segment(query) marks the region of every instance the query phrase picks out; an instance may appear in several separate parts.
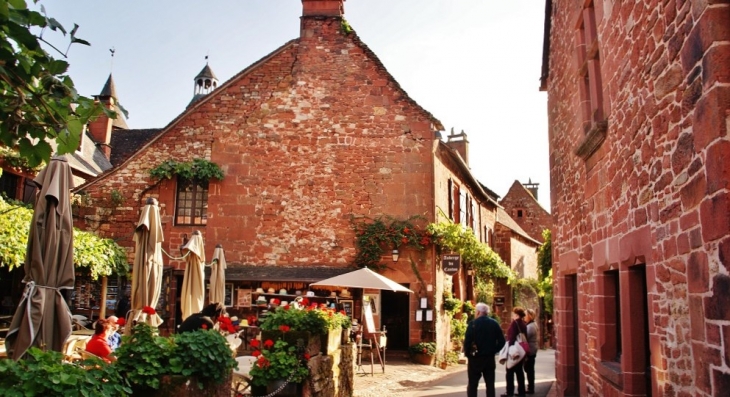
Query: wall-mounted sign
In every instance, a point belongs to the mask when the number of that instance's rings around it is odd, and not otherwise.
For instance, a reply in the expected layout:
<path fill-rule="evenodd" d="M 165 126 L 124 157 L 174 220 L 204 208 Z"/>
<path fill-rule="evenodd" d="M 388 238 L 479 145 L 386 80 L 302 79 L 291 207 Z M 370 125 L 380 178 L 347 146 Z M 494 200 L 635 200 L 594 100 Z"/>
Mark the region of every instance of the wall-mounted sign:
<path fill-rule="evenodd" d="M 494 302 L 495 306 L 503 306 L 505 302 L 505 298 L 502 296 L 495 296 L 494 298 Z"/>
<path fill-rule="evenodd" d="M 449 275 L 453 275 L 457 273 L 459 269 L 460 265 L 460 254 L 444 254 L 442 257 L 442 266 L 445 273 Z"/>

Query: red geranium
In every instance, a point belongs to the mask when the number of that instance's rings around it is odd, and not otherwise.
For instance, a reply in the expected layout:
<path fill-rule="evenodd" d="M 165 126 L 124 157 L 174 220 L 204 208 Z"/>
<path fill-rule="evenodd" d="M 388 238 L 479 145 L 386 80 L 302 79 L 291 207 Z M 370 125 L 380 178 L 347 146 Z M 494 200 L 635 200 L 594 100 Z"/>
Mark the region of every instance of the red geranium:
<path fill-rule="evenodd" d="M 273 300 L 273 304 L 276 305 L 280 305 L 281 301 L 277 298 L 274 298 Z"/>
<path fill-rule="evenodd" d="M 307 298 L 303 298 L 300 303 L 301 303 L 302 306 L 308 306 L 310 302 L 309 301 Z"/>
<path fill-rule="evenodd" d="M 231 320 L 229 317 L 219 317 L 218 320 L 219 326 L 221 330 L 230 333 L 235 333 L 236 329 Z"/>
<path fill-rule="evenodd" d="M 310 354 L 308 353 L 304 353 L 303 358 L 304 356 L 304 359 L 308 361 L 310 358 Z"/>
<path fill-rule="evenodd" d="M 255 348 L 258 348 L 260 345 L 260 341 L 258 339 L 254 339 L 250 341 L 250 345 Z"/>
<path fill-rule="evenodd" d="M 202 323 L 201 328 L 206 330 L 208 329 L 208 325 L 207 324 L 203 324 Z"/>
<path fill-rule="evenodd" d="M 280 331 L 285 332 L 289 331 L 290 329 L 291 328 L 287 325 L 281 325 L 279 328 Z"/>
<path fill-rule="evenodd" d="M 261 354 L 262 353 L 258 350 L 254 350 L 251 354 L 255 357 L 259 357 Z"/>
<path fill-rule="evenodd" d="M 149 306 L 144 306 L 144 309 L 143 307 L 142 312 L 149 315 L 152 315 L 156 314 L 156 310 L 153 308 Z"/>
<path fill-rule="evenodd" d="M 264 342 L 264 346 L 266 349 L 270 349 L 274 344 L 274 342 L 272 340 L 268 339 Z"/>
<path fill-rule="evenodd" d="M 261 368 L 266 368 L 270 365 L 270 361 L 263 356 L 259 356 L 258 360 L 257 361 L 257 365 Z"/>
<path fill-rule="evenodd" d="M 123 318 L 118 318 L 116 322 L 118 326 L 124 326 L 126 323 L 125 319 Z"/>

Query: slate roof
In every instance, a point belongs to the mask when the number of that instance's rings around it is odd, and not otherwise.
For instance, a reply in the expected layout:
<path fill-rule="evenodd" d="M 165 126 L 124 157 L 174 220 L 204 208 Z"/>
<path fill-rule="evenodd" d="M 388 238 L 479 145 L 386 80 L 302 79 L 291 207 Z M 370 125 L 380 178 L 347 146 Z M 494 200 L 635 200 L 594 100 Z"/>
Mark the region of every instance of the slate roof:
<path fill-rule="evenodd" d="M 115 100 L 114 111 L 117 113 L 118 117 L 112 121 L 113 128 L 124 129 L 128 129 L 128 126 L 125 120 L 124 114 L 121 110 L 117 103 L 117 98 L 116 90 L 113 78 L 111 74 L 103 87 L 101 93 L 97 96 L 100 98 L 107 98 L 111 97 Z"/>
<path fill-rule="evenodd" d="M 226 281 L 246 280 L 257 281 L 295 281 L 309 283 L 323 280 L 353 271 L 358 269 L 347 267 L 313 266 L 282 266 L 250 265 L 234 264 L 228 263 L 226 270 Z"/>
<path fill-rule="evenodd" d="M 534 239 L 518 225 L 507 212 L 501 206 L 497 208 L 497 214 L 496 221 L 512 230 L 519 235 L 538 245 L 538 246 L 543 244 L 539 241 Z"/>
<path fill-rule="evenodd" d="M 196 81 L 199 78 L 210 78 L 218 80 L 217 79 L 217 78 L 207 63 L 204 68 L 201 71 L 195 78 Z"/>
<path fill-rule="evenodd" d="M 153 129 L 143 129 L 119 130 L 113 131 L 110 143 L 111 149 L 111 165 L 116 166 L 122 163 L 160 133 L 163 131 L 159 128 Z"/>

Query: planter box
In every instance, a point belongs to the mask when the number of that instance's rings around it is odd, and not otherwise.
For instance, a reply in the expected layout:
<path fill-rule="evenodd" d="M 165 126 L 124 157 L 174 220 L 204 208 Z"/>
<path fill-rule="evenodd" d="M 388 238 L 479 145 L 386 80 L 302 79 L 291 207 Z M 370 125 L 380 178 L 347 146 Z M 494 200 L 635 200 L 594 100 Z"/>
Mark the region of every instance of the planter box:
<path fill-rule="evenodd" d="M 433 366 L 435 362 L 435 355 L 431 355 L 420 353 L 414 353 L 416 354 L 411 354 L 411 358 L 414 363 L 425 365 L 429 365 Z"/>
<path fill-rule="evenodd" d="M 331 355 L 340 348 L 342 339 L 342 328 L 337 328 L 339 329 L 330 330 L 328 334 L 321 335 L 321 352 L 326 355 Z"/>

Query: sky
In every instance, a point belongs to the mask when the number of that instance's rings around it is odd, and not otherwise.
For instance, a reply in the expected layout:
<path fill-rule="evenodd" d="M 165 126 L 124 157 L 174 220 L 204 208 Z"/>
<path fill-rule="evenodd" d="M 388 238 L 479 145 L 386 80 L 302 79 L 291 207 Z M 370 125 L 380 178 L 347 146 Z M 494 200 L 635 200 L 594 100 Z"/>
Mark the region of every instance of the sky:
<path fill-rule="evenodd" d="M 469 164 L 475 177 L 497 194 L 504 196 L 514 181 L 539 183 L 538 202 L 550 212 L 547 112 L 547 93 L 538 91 L 542 56 L 544 0 L 345 0 L 345 17 L 361 39 L 380 59 L 390 73 L 413 99 L 443 123 L 446 137 L 451 129 L 467 132 L 469 143 Z M 302 9 L 301 0 L 105 0 L 42 0 L 35 8 L 44 7 L 47 13 L 70 30 L 76 22 L 79 26 L 76 36 L 89 41 L 92 46 L 72 45 L 68 53 L 69 73 L 81 94 L 89 96 L 99 94 L 110 73 L 114 76 L 118 98 L 129 113 L 127 123 L 130 128 L 162 128 L 181 113 L 193 97 L 193 79 L 208 62 L 221 84 L 243 69 L 299 35 L 299 19 Z M 56 32 L 45 31 L 42 37 L 64 50 L 68 40 Z"/>

